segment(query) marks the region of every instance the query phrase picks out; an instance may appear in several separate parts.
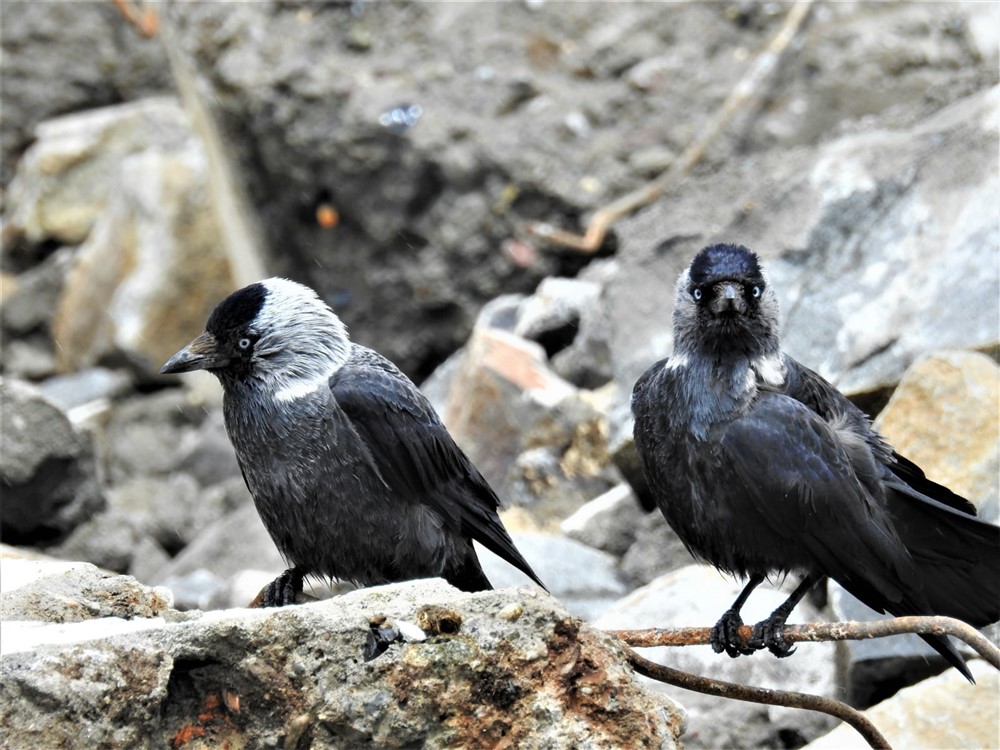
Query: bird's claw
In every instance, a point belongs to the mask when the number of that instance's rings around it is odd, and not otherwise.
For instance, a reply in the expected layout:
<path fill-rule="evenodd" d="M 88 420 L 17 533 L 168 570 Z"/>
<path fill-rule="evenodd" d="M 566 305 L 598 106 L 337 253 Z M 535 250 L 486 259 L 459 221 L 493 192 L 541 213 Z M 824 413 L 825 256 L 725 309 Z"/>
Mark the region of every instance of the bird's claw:
<path fill-rule="evenodd" d="M 739 632 L 739 628 L 743 625 L 742 619 L 737 611 L 731 609 L 726 611 L 716 624 L 712 628 L 710 636 L 710 642 L 713 649 L 716 653 L 726 652 L 732 659 L 742 655 L 751 655 L 756 649 L 751 647 L 742 637 Z"/>
<path fill-rule="evenodd" d="M 261 607 L 280 607 L 297 603 L 298 595 L 302 592 L 303 579 L 301 574 L 293 568 L 286 571 L 265 587 Z"/>
<path fill-rule="evenodd" d="M 773 655 L 779 658 L 790 656 L 796 649 L 784 640 L 783 633 L 786 618 L 773 615 L 772 616 L 756 624 L 749 640 L 749 644 L 755 649 L 767 648 Z"/>

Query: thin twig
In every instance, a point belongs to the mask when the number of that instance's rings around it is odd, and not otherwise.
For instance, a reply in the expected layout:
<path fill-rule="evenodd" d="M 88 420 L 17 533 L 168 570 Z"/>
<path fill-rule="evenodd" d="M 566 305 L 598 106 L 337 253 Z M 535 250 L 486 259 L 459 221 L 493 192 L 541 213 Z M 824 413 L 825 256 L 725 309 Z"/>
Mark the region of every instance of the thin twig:
<path fill-rule="evenodd" d="M 593 214 L 583 236 L 543 222 L 528 223 L 527 231 L 537 237 L 587 253 L 592 253 L 600 248 L 611 225 L 621 217 L 655 201 L 666 192 L 680 182 L 701 159 L 709 146 L 738 112 L 754 99 L 754 94 L 776 67 L 782 55 L 807 18 L 814 0 L 800 0 L 791 7 L 780 30 L 756 60 L 754 64 L 738 83 L 697 139 L 690 143 L 678 159 L 661 175 L 641 188 L 614 201 Z"/>
<path fill-rule="evenodd" d="M 933 616 L 909 616 L 880 621 L 864 622 L 842 622 L 802 625 L 785 625 L 782 631 L 782 638 L 788 643 L 871 639 L 910 633 L 930 635 L 950 635 L 965 642 L 990 664 L 1000 671 L 1000 649 L 970 625 L 954 618 Z M 652 628 L 637 630 L 613 630 L 609 632 L 632 647 L 702 645 L 710 643 L 710 628 L 687 628 L 665 629 Z M 752 626 L 742 626 L 739 631 L 741 638 L 748 640 L 752 632 Z"/>
<path fill-rule="evenodd" d="M 153 7 L 147 7 L 140 11 L 134 4 L 132 0 L 113 0 L 114 5 L 125 19 L 138 30 L 143 37 L 150 38 L 155 37 L 159 29 L 159 20 L 156 11 Z"/>
<path fill-rule="evenodd" d="M 862 735 L 871 747 L 880 750 L 891 750 L 890 744 L 874 725 L 860 712 L 839 701 L 809 694 L 747 686 L 695 675 L 661 665 L 644 658 L 630 649 L 629 662 L 637 672 L 652 679 L 689 690 L 731 699 L 773 705 L 796 707 L 825 713 L 846 722 Z"/>

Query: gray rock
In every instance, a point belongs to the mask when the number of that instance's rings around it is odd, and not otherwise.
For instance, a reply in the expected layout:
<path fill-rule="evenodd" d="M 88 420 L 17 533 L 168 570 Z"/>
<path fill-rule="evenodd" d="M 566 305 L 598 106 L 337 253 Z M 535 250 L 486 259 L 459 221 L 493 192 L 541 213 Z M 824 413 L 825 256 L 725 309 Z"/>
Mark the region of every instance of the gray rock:
<path fill-rule="evenodd" d="M 84 562 L 62 562 L 49 560 L 9 559 L 5 557 L 2 562 L 4 585 L 0 598 L 0 616 L 6 624 L 11 620 L 56 623 L 70 623 L 101 618 L 122 618 L 127 619 L 156 617 L 173 606 L 169 590 L 161 588 L 150 588 L 129 577 L 114 574 Z"/>
<path fill-rule="evenodd" d="M 287 566 L 276 549 L 261 521 L 252 502 L 247 502 L 240 507 L 208 526 L 165 567 L 153 582 L 158 584 L 172 578 L 178 580 L 200 570 L 208 571 L 222 581 L 237 573 L 251 569 L 272 571 L 272 579 L 284 570 Z"/>
<path fill-rule="evenodd" d="M 106 429 L 105 437 L 109 479 L 113 484 L 141 476 L 160 476 L 178 468 L 185 455 L 182 451 L 194 437 L 208 414 L 204 404 L 193 398 L 187 390 L 178 388 L 162 390 L 153 394 L 128 399 L 116 405 Z"/>
<path fill-rule="evenodd" d="M 607 421 L 596 402 L 553 373 L 547 366 L 541 346 L 495 328 L 477 328 L 465 349 L 464 357 L 451 381 L 447 403 L 443 405 L 443 419 L 451 433 L 502 498 L 530 507 L 539 522 L 558 522 L 584 502 L 612 487 L 619 479 L 607 451 Z"/>
<path fill-rule="evenodd" d="M 0 39 L 4 54 L 4 104 L 0 117 L 0 184 L 7 187 L 20 153 L 30 144 L 35 125 L 56 115 L 137 98 L 173 88 L 161 39 L 145 39 L 127 25 L 113 5 L 85 3 L 79 5 L 12 3 L 4 7 L 4 22 L 0 28 Z"/>
<path fill-rule="evenodd" d="M 73 410 L 89 406 L 98 401 L 109 401 L 125 394 L 132 387 L 132 379 L 127 372 L 120 370 L 111 370 L 104 368 L 91 368 L 78 372 L 49 378 L 39 385 L 40 391 L 51 401 L 70 414 L 71 422 Z"/>
<path fill-rule="evenodd" d="M 997 728 L 1000 724 L 1000 704 L 997 700 L 1000 687 L 997 670 L 984 661 L 976 660 L 969 665 L 977 684 L 972 685 L 954 669 L 905 689 L 863 713 L 877 727 L 892 747 L 916 750 L 938 750 L 942 748 L 982 748 L 995 747 L 997 743 Z M 805 746 L 804 750 L 863 750 L 870 746 L 852 727 L 842 725 Z"/>
<path fill-rule="evenodd" d="M 120 512 L 102 512 L 75 527 L 65 540 L 48 550 L 54 556 L 68 560 L 86 561 L 104 569 L 124 574 L 132 568 L 136 551 L 145 547 L 151 542 L 155 544 L 155 539 L 143 528 L 142 519 Z"/>
<path fill-rule="evenodd" d="M 0 715 L 7 743 L 26 750 L 76 744 L 81 736 L 97 746 L 148 748 L 177 744 L 177 738 L 212 737 L 212 742 L 231 746 L 437 748 L 511 742 L 522 748 L 568 749 L 677 748 L 682 723 L 672 702 L 643 689 L 625 663 L 625 650 L 613 639 L 571 618 L 558 603 L 532 589 L 464 595 L 440 581 L 422 581 L 352 592 L 333 601 L 275 610 L 229 611 L 201 617 L 178 616 L 131 621 L 99 620 L 103 633 L 86 623 L 71 625 L 5 624 L 0 672 Z M 412 637 L 389 645 L 383 653 L 367 663 L 362 657 L 372 620 L 399 622 Z"/>
<path fill-rule="evenodd" d="M 584 505 L 561 523 L 560 530 L 567 536 L 595 548 L 620 557 L 632 546 L 636 539 L 636 535 L 645 515 L 629 485 L 622 483 Z"/>
<path fill-rule="evenodd" d="M 553 338 L 552 347 L 557 346 L 560 339 L 567 339 L 570 343 L 575 336 L 584 309 L 595 304 L 600 292 L 600 286 L 594 282 L 568 278 L 545 278 L 533 294 L 521 304 L 514 333 L 523 337 L 543 344 L 548 351 L 547 341 Z"/>
<path fill-rule="evenodd" d="M 511 535 L 517 547 L 554 596 L 560 600 L 574 615 L 592 620 L 627 591 L 618 574 L 613 557 L 574 540 L 552 534 L 525 532 L 516 532 Z M 477 549 L 485 574 L 496 589 L 533 583 L 524 574 L 477 544 Z"/>
<path fill-rule="evenodd" d="M 22 338 L 12 339 L 5 342 L 3 349 L 3 372 L 9 376 L 22 378 L 34 381 L 41 380 L 55 375 L 57 371 L 57 365 L 55 355 L 50 338 L 42 333 Z"/>
<path fill-rule="evenodd" d="M 74 246 L 84 241 L 119 189 L 122 170 L 131 155 L 149 151 L 176 152 L 186 147 L 192 138 L 188 118 L 174 98 L 160 97 L 55 118 L 38 124 L 32 145 L 17 164 L 18 171 L 7 193 L 9 229 L 34 245 L 50 239 Z"/>
<path fill-rule="evenodd" d="M 48 332 L 49 324 L 64 284 L 66 275 L 72 263 L 73 249 L 61 248 L 39 263 L 18 276 L 9 283 L 5 281 L 3 298 L 0 302 L 0 316 L 5 333 L 18 336 L 38 331 Z"/>
<path fill-rule="evenodd" d="M 659 683 L 650 683 L 652 687 L 683 703 L 689 719 L 683 745 L 689 748 L 742 748 L 777 747 L 803 743 L 828 731 L 836 723 L 831 717 L 811 712 L 728 700 L 686 691 Z M 640 650 L 644 657 L 686 672 L 738 683 L 839 698 L 834 643 L 801 644 L 796 654 L 781 660 L 766 652 L 735 659 L 713 652 L 710 646 L 662 647 Z M 622 599 L 595 621 L 594 626 L 605 629 L 626 629 L 712 626 L 733 602 L 743 586 L 707 566 L 694 565 L 666 574 Z M 744 622 L 751 624 L 765 618 L 786 598 L 786 594 L 763 584 L 755 591 L 743 611 Z M 818 622 L 823 618 L 805 601 L 792 613 L 791 622 Z"/>
<path fill-rule="evenodd" d="M 59 365 L 66 371 L 123 358 L 147 376 L 155 376 L 162 362 L 200 330 L 213 305 L 235 287 L 209 186 L 205 154 L 178 102 L 164 97 L 53 120 L 39 127 L 38 139 L 23 158 L 10 191 L 11 229 L 35 244 L 49 239 L 81 243 L 65 281 L 51 325 Z"/>
<path fill-rule="evenodd" d="M 693 562 L 693 558 L 674 531 L 670 528 L 659 509 L 654 509 L 643 516 L 634 529 L 635 541 L 624 554 L 621 561 L 621 572 L 626 579 L 637 584 L 646 584 L 668 572 L 689 566 Z"/>
<path fill-rule="evenodd" d="M 656 204 L 620 225 L 619 274 L 606 287 L 616 379 L 626 392 L 645 368 L 670 352 L 673 287 L 678 274 L 699 248 L 714 241 L 739 241 L 763 255 L 784 311 L 784 343 L 789 353 L 830 379 L 848 394 L 871 393 L 895 384 L 907 366 L 922 353 L 946 347 L 987 349 L 1000 341 L 1000 280 L 994 272 L 984 273 L 982 263 L 1000 242 L 991 208 L 1000 189 L 993 166 L 999 87 L 960 100 L 909 129 L 880 129 L 840 137 L 814 148 L 785 150 L 756 157 L 754 163 L 734 163 L 688 186 L 671 201 Z M 954 294 L 972 279 L 978 279 L 968 294 Z"/>
<path fill-rule="evenodd" d="M 104 506 L 105 502 L 92 442 L 88 435 L 75 429 L 61 410 L 43 397 L 36 388 L 9 378 L 0 378 L 0 405 L 3 428 L 0 432 L 0 481 L 3 485 L 2 531 L 5 541 L 20 543 L 45 542 L 64 535 Z"/>

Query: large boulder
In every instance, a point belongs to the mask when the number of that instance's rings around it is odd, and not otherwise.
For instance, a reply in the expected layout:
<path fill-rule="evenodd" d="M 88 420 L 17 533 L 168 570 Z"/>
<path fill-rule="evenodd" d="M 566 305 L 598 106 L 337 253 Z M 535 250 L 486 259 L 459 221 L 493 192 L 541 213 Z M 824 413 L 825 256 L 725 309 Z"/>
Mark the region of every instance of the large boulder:
<path fill-rule="evenodd" d="M 453 371 L 444 401 L 439 402 L 445 424 L 460 445 L 503 499 L 528 509 L 540 524 L 552 527 L 584 503 L 608 490 L 620 480 L 607 449 L 608 422 L 602 403 L 556 375 L 548 365 L 543 347 L 506 331 L 478 325 Z"/>
<path fill-rule="evenodd" d="M 205 153 L 177 99 L 163 97 L 66 116 L 39 124 L 36 140 L 20 162 L 9 192 L 9 231 L 36 245 L 47 243 L 82 244 L 60 281 L 58 301 L 50 325 L 59 366 L 65 371 L 123 358 L 145 375 L 155 375 L 162 362 L 200 330 L 213 305 L 235 287 L 226 248 L 219 227 Z"/>
<path fill-rule="evenodd" d="M 701 247 L 716 241 L 740 242 L 762 254 L 783 310 L 785 350 L 851 394 L 882 392 L 894 385 L 908 366 L 923 353 L 941 348 L 986 349 L 1000 342 L 1000 276 L 982 259 L 994 256 L 1000 235 L 993 208 L 1000 197 L 1000 180 L 995 169 L 996 133 L 1000 88 L 991 88 L 960 100 L 909 127 L 885 127 L 844 135 L 815 147 L 778 150 L 727 164 L 620 224 L 619 272 L 606 288 L 615 376 L 626 394 L 645 368 L 671 352 L 673 291 L 677 276 Z"/>
<path fill-rule="evenodd" d="M 996 747 L 1000 720 L 1000 703 L 997 699 L 1000 688 L 1000 679 L 995 668 L 980 659 L 968 664 L 977 684 L 971 684 L 954 669 L 906 689 L 866 711 L 865 715 L 885 737 L 891 747 L 912 750 L 937 750 L 944 748 L 976 750 L 982 748 Z M 804 750 L 863 750 L 870 746 L 863 737 L 848 725 L 842 725 L 805 746 Z"/>
<path fill-rule="evenodd" d="M 3 105 L 0 109 L 0 185 L 6 187 L 11 179 L 17 159 L 32 140 L 35 126 L 42 121 L 70 112 L 113 104 L 171 90 L 172 82 L 165 52 L 159 39 L 143 38 L 111 3 L 45 4 L 5 3 L 0 33 L 4 62 Z"/>
<path fill-rule="evenodd" d="M 889 402 L 879 415 L 875 426 L 893 445 L 897 451 L 919 465 L 931 479 L 946 486 L 974 503 L 983 517 L 997 522 L 1000 460 L 1000 369 L 991 357 L 975 352 L 947 351 L 934 353 L 920 359 L 907 370 Z"/>
<path fill-rule="evenodd" d="M 0 378 L 0 421 L 3 425 L 0 435 L 0 483 L 4 489 L 0 525 L 4 540 L 11 543 L 46 543 L 63 536 L 104 507 L 99 467 L 90 435 L 75 428 L 61 409 L 46 399 L 38 389 L 25 383 L 7 378 Z"/>
<path fill-rule="evenodd" d="M 524 590 L 465 595 L 438 581 L 419 581 L 353 592 L 331 601 L 277 610 L 232 610 L 208 616 L 164 612 L 158 617 L 128 621 L 105 618 L 69 625 L 22 621 L 5 622 L 0 673 L 0 713 L 7 743 L 25 749 L 78 745 L 82 736 L 89 745 L 140 748 L 214 746 L 437 748 L 505 743 L 527 748 L 676 748 L 682 725 L 671 701 L 643 688 L 627 665 L 622 645 L 571 617 L 553 599 Z"/>

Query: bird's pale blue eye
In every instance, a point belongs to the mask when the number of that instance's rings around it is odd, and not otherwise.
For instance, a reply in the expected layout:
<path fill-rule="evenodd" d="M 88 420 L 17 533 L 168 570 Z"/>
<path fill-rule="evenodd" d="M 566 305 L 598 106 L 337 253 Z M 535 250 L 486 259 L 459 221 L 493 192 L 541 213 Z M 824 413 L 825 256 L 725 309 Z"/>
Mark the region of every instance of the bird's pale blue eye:
<path fill-rule="evenodd" d="M 759 298 L 762 292 L 761 287 L 755 284 L 752 288 L 752 296 L 755 298 Z"/>
<path fill-rule="evenodd" d="M 238 342 L 239 348 L 244 350 L 249 348 L 251 344 L 251 340 L 248 338 L 241 338 Z"/>
<path fill-rule="evenodd" d="M 699 301 L 702 297 L 702 293 L 701 289 L 697 288 L 696 288 L 692 291 L 692 295 L 694 299 L 694 300 Z"/>

